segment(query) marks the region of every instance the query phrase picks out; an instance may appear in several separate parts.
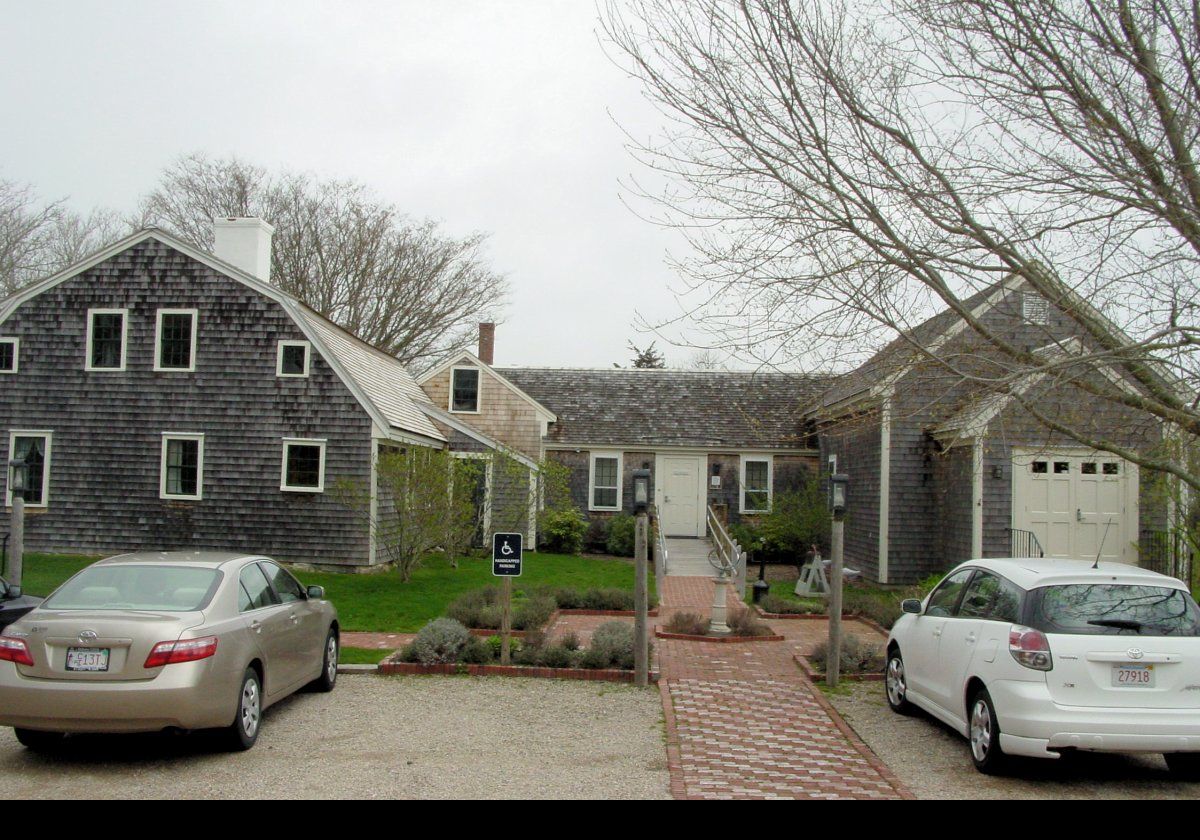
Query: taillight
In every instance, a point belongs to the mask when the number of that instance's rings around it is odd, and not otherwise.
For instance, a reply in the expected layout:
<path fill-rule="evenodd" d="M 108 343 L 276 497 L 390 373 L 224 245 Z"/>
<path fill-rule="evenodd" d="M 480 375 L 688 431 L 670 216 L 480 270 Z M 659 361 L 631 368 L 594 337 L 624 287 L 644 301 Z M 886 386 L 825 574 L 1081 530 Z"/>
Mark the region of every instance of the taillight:
<path fill-rule="evenodd" d="M 156 644 L 151 651 L 143 667 L 147 669 L 178 663 L 201 660 L 213 656 L 217 648 L 217 637 L 210 636 L 191 640 L 166 641 Z"/>
<path fill-rule="evenodd" d="M 1041 671 L 1048 671 L 1052 669 L 1053 664 L 1048 638 L 1040 631 L 1022 626 L 1014 625 L 1010 629 L 1009 644 L 1010 653 L 1015 660 L 1024 667 Z"/>
<path fill-rule="evenodd" d="M 34 662 L 30 653 L 28 646 L 24 640 L 3 635 L 0 639 L 0 661 L 10 661 L 20 665 L 34 666 Z"/>

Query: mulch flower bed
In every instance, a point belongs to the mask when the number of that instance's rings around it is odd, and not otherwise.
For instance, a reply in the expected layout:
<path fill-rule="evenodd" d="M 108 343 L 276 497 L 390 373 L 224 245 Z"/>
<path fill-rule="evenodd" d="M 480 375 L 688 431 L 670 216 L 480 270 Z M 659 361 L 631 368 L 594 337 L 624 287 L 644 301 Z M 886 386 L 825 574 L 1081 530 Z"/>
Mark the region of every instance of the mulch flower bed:
<path fill-rule="evenodd" d="M 772 620 L 828 620 L 829 616 L 824 613 L 773 613 L 765 611 L 755 603 L 752 607 L 761 618 Z M 868 617 L 855 613 L 842 613 L 843 621 L 851 620 L 859 622 L 875 630 L 886 637 L 889 631 L 881 625 Z"/>
<path fill-rule="evenodd" d="M 529 666 L 512 666 L 477 664 L 424 664 L 399 661 L 399 654 L 393 654 L 379 664 L 378 673 L 385 675 L 455 675 L 523 677 L 633 683 L 635 676 L 633 671 L 609 669 L 557 668 Z M 657 682 L 660 675 L 652 671 L 649 676 L 651 684 Z"/>
<path fill-rule="evenodd" d="M 801 654 L 795 654 L 793 658 L 802 671 L 814 682 L 823 682 L 826 677 L 825 673 L 816 669 L 810 662 L 807 657 Z M 843 672 L 839 673 L 839 679 L 845 681 L 881 681 L 885 678 L 882 672 Z"/>

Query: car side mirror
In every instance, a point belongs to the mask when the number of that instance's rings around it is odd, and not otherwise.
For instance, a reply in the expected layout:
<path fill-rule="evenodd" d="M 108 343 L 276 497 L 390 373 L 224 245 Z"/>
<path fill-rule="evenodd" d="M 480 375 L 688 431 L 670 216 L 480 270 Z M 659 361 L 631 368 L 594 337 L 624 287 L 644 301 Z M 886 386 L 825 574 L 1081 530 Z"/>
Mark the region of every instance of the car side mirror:
<path fill-rule="evenodd" d="M 917 599 L 906 599 L 902 601 L 901 608 L 904 613 L 917 614 L 921 614 L 922 610 L 922 602 Z"/>
<path fill-rule="evenodd" d="M 312 600 L 325 600 L 325 589 L 320 586 L 314 585 L 307 588 L 307 597 Z"/>

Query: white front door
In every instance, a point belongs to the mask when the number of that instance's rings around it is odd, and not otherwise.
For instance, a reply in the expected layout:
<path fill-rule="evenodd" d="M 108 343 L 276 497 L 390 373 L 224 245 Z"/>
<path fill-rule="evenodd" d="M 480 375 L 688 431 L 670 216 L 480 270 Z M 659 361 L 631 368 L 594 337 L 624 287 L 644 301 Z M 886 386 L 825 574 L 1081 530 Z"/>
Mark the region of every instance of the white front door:
<path fill-rule="evenodd" d="M 705 456 L 686 456 L 660 455 L 656 460 L 657 499 L 664 535 L 672 537 L 702 537 L 705 532 L 705 499 L 703 483 Z"/>
<path fill-rule="evenodd" d="M 1034 532 L 1047 557 L 1113 561 L 1137 564 L 1136 544 L 1138 530 L 1138 468 L 1115 456 L 1083 449 L 1013 450 L 1013 527 Z"/>

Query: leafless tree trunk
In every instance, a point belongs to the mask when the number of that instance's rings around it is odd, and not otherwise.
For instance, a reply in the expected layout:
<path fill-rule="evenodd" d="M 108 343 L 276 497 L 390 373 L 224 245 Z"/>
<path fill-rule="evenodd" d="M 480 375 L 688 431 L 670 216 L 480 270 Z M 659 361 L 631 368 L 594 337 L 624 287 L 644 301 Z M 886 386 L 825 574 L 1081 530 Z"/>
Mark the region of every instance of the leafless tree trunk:
<path fill-rule="evenodd" d="M 909 349 L 984 389 L 1013 397 L 1054 431 L 1200 486 L 1200 473 L 1162 447 L 1134 449 L 1021 396 L 1032 377 L 1077 388 L 1089 398 L 1146 413 L 1189 449 L 1200 432 L 1197 309 L 1200 299 L 1200 176 L 1193 158 L 1200 121 L 1200 10 L 1183 0 L 799 0 L 627 1 L 607 5 L 604 24 L 615 56 L 638 77 L 668 120 L 663 135 L 635 145 L 635 154 L 669 179 L 660 200 L 665 221 L 689 232 L 696 256 L 678 265 L 697 301 L 694 314 L 715 333 L 710 344 L 744 351 L 748 334 L 755 350 L 820 366 L 853 361 L 946 308 L 981 340 L 987 364 L 941 354 L 915 340 Z M 1048 354 L 987 328 L 964 303 L 971 295 L 1013 275 L 1082 322 L 1084 342 L 1069 346 L 1047 329 Z M 1104 364 L 1124 371 L 1118 382 L 1094 373 Z"/>
<path fill-rule="evenodd" d="M 471 343 L 478 321 L 495 320 L 508 290 L 505 280 L 488 266 L 484 253 L 486 236 L 478 233 L 459 238 L 444 234 L 433 221 L 413 221 L 373 195 L 365 185 L 350 181 L 330 181 L 293 173 L 273 173 L 235 159 L 211 160 L 198 154 L 181 160 L 165 172 L 157 188 L 144 198 L 141 209 L 141 224 L 160 226 L 206 249 L 212 246 L 211 219 L 220 216 L 259 216 L 275 226 L 272 260 L 272 281 L 330 319 L 417 369 Z"/>

